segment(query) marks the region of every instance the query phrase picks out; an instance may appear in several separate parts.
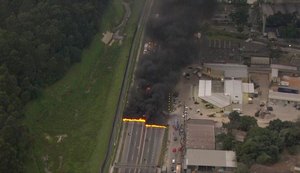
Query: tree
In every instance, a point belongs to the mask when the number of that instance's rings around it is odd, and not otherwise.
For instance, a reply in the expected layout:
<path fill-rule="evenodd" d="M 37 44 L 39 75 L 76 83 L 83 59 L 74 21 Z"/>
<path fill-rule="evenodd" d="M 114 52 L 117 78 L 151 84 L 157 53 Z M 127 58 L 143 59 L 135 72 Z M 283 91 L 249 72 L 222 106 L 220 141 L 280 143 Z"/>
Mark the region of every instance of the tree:
<path fill-rule="evenodd" d="M 227 134 L 221 133 L 223 134 L 221 134 L 217 136 L 217 140 L 222 143 L 222 149 L 225 150 L 233 150 L 235 148 L 235 144 L 236 142 L 234 137 L 231 133 Z"/>
<path fill-rule="evenodd" d="M 240 125 L 239 129 L 245 131 L 249 131 L 251 128 L 256 127 L 257 127 L 257 121 L 254 117 L 248 116 L 242 116 L 240 119 Z"/>
<path fill-rule="evenodd" d="M 296 27 L 294 24 L 288 24 L 287 26 L 283 26 L 279 27 L 279 32 L 282 37 L 287 38 L 299 38 L 300 36 L 299 29 L 297 28 Z"/>
<path fill-rule="evenodd" d="M 260 164 L 267 164 L 272 162 L 272 158 L 267 154 L 264 152 L 262 153 L 257 157 L 256 162 Z"/>
<path fill-rule="evenodd" d="M 248 116 L 240 116 L 238 112 L 234 111 L 235 112 L 231 112 L 228 117 L 230 121 L 229 123 L 225 124 L 224 128 L 225 127 L 229 129 L 229 130 L 236 129 L 244 131 L 248 131 L 252 128 L 257 126 L 257 121 L 254 117 Z"/>
<path fill-rule="evenodd" d="M 281 135 L 284 136 L 284 142 L 286 147 L 291 147 L 296 145 L 300 145 L 300 128 L 298 127 L 295 127 L 287 129 L 281 131 Z"/>
<path fill-rule="evenodd" d="M 247 165 L 243 163 L 239 163 L 237 164 L 237 168 L 235 172 L 236 173 L 250 173 L 249 169 Z"/>
<path fill-rule="evenodd" d="M 230 113 L 228 117 L 230 121 L 240 121 L 240 117 L 241 117 L 237 111 L 234 111 Z"/>
<path fill-rule="evenodd" d="M 287 26 L 288 24 L 297 23 L 297 14 L 295 13 L 290 13 L 282 14 L 280 11 L 275 14 L 268 17 L 266 21 L 266 25 L 270 27 L 276 27 Z"/>
<path fill-rule="evenodd" d="M 12 146 L 7 143 L 4 142 L 3 139 L 0 138 L 0 153 L 1 151 L 0 158 L 0 172 L 11 173 L 18 173 L 22 172 L 23 166 L 22 162 L 21 164 L 17 157 L 17 151 Z"/>
<path fill-rule="evenodd" d="M 268 126 L 267 128 L 273 131 L 275 131 L 279 133 L 282 130 L 288 128 L 294 127 L 294 123 L 289 121 L 281 121 L 280 119 L 277 119 L 270 121 Z"/>
<path fill-rule="evenodd" d="M 260 162 L 265 164 L 268 163 L 275 163 L 279 158 L 279 153 L 282 148 L 283 141 L 278 137 L 277 133 L 273 132 L 266 128 L 254 127 L 249 131 L 246 139 L 244 143 L 240 145 L 238 149 L 237 150 L 239 160 L 242 162 L 250 165 L 259 161 Z"/>
<path fill-rule="evenodd" d="M 249 18 L 248 12 L 249 8 L 247 4 L 243 4 L 243 3 L 238 5 L 235 12 L 230 13 L 230 15 L 229 15 L 231 19 L 236 25 L 239 32 L 242 32 L 243 30 L 244 25 L 246 25 L 248 21 L 248 16 Z"/>

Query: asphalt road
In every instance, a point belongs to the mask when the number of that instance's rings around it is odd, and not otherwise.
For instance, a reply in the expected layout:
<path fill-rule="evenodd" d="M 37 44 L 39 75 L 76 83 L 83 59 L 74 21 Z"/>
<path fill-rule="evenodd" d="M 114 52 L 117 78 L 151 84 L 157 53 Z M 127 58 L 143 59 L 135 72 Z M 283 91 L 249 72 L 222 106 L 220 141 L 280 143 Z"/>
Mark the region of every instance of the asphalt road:
<path fill-rule="evenodd" d="M 119 161 L 114 164 L 114 172 L 121 173 L 154 173 L 156 172 L 159 160 L 162 144 L 165 129 L 159 128 L 146 128 L 144 123 L 132 122 L 124 122 L 123 128 L 123 132 L 122 137 L 120 142 L 122 143 L 120 151 Z"/>
<path fill-rule="evenodd" d="M 116 173 L 155 173 L 157 170 L 162 144 L 165 129 L 159 128 L 146 128 L 144 123 L 134 122 L 123 122 L 121 134 L 115 160 L 110 171 Z M 133 84 L 134 80 L 130 81 L 129 75 L 133 73 L 133 77 L 130 79 L 134 79 L 134 74 L 136 62 L 139 60 L 143 42 L 144 29 L 148 20 L 151 10 L 152 5 L 154 0 L 146 0 L 145 4 L 140 17 L 134 39 L 130 54 L 128 65 L 124 79 L 124 85 L 122 85 L 122 93 L 120 99 L 125 103 L 125 99 L 127 89 L 129 82 Z M 122 109 L 123 105 L 121 103 L 118 107 L 117 116 L 121 114 Z M 133 68 L 133 72 L 129 72 L 132 70 Z"/>
<path fill-rule="evenodd" d="M 110 135 L 109 146 L 109 147 L 106 153 L 105 158 L 101 166 L 100 173 L 104 173 L 105 170 L 110 162 L 109 161 L 110 156 L 112 156 L 115 149 L 115 145 L 117 142 L 118 136 L 118 131 L 120 128 L 118 122 L 120 122 L 123 115 L 124 105 L 125 107 L 126 101 L 127 93 L 131 84 L 134 83 L 129 79 L 133 79 L 129 77 L 133 72 L 135 68 L 136 64 L 136 62 L 139 58 L 139 54 L 143 40 L 144 29 L 148 20 L 148 18 L 150 14 L 152 5 L 154 0 L 146 0 L 142 11 L 135 31 L 135 35 L 133 39 L 132 46 L 130 50 L 130 53 L 126 67 L 122 84 L 121 88 L 121 92 L 119 96 L 118 103 L 114 119 L 112 130 Z M 117 156 L 118 158 L 118 153 Z"/>

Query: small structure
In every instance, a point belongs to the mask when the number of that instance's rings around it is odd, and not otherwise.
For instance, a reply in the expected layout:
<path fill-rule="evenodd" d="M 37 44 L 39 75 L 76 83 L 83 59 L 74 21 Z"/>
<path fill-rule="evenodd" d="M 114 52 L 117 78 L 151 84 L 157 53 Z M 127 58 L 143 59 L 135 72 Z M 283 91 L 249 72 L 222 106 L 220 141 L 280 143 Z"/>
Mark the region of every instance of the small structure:
<path fill-rule="evenodd" d="M 109 44 L 113 37 L 113 33 L 108 31 L 107 30 L 104 34 L 103 32 L 103 38 L 101 39 L 103 43 L 108 44 Z"/>
<path fill-rule="evenodd" d="M 242 83 L 242 89 L 243 93 L 252 94 L 255 92 L 254 89 L 254 84 L 252 83 Z"/>
<path fill-rule="evenodd" d="M 233 128 L 232 133 L 235 139 L 236 140 L 240 142 L 244 142 L 244 140 L 246 137 L 247 133 L 243 131 L 234 129 Z"/>
<path fill-rule="evenodd" d="M 279 74 L 281 73 L 285 73 L 285 74 L 287 73 L 298 74 L 296 73 L 300 74 L 300 70 L 295 66 L 284 65 L 278 64 L 272 64 L 270 65 L 271 69 L 271 78 L 270 76 L 271 81 L 276 82 L 280 82 L 280 79 Z"/>
<path fill-rule="evenodd" d="M 258 1 L 256 0 L 247 0 L 247 4 L 252 5 Z"/>
<path fill-rule="evenodd" d="M 296 165 L 295 164 L 294 171 L 296 173 L 300 173 L 300 164 Z"/>
<path fill-rule="evenodd" d="M 277 36 L 276 36 L 275 32 L 269 32 L 268 31 L 267 36 L 270 41 L 276 41 L 277 40 Z"/>
<path fill-rule="evenodd" d="M 251 66 L 256 65 L 257 66 L 258 65 L 265 66 L 269 66 L 270 64 L 270 58 L 268 57 L 251 57 Z"/>
<path fill-rule="evenodd" d="M 275 68 L 272 68 L 271 73 L 271 79 L 273 82 L 277 82 L 279 78 L 278 79 L 279 70 Z"/>

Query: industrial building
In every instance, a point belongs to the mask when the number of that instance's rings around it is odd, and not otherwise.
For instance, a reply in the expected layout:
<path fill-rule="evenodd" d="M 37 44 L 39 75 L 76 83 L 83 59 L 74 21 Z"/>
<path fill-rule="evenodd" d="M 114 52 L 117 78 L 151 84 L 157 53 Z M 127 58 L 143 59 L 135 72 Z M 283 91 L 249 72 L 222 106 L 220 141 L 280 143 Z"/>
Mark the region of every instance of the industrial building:
<path fill-rule="evenodd" d="M 203 65 L 202 74 L 207 77 L 199 80 L 198 97 L 203 100 L 225 111 L 242 110 L 242 105 L 245 104 L 252 103 L 253 96 L 260 91 L 265 97 L 261 101 L 274 103 L 279 101 L 289 103 L 300 104 L 300 72 L 298 67 L 276 64 L 271 64 L 270 57 L 251 57 L 251 67 L 247 67 L 246 65 L 232 64 L 219 64 L 207 63 Z M 266 89 L 259 90 L 255 90 L 254 84 L 251 79 L 251 74 L 254 73 L 263 73 L 267 75 L 270 81 Z M 217 92 L 213 91 L 215 87 L 213 83 L 217 80 L 222 82 L 221 87 L 222 89 Z"/>
<path fill-rule="evenodd" d="M 203 74 L 204 74 L 213 78 L 218 79 L 222 79 L 229 78 L 229 79 L 233 78 L 238 79 L 247 78 L 248 76 L 248 68 L 246 65 L 234 64 L 228 64 L 230 63 L 224 64 L 219 64 L 209 63 L 205 63 L 203 66 Z"/>
<path fill-rule="evenodd" d="M 215 125 L 214 121 L 210 120 L 195 119 L 191 119 L 186 121 L 186 148 L 191 149 L 205 149 L 214 150 L 215 148 Z"/>
<path fill-rule="evenodd" d="M 300 88 L 300 72 L 297 67 L 293 66 L 281 65 L 275 64 L 271 64 L 271 74 L 270 74 L 272 85 L 269 92 L 269 102 L 273 102 L 272 103 L 280 101 L 281 102 L 300 104 L 300 96 L 299 92 Z"/>
<path fill-rule="evenodd" d="M 185 153 L 183 167 L 186 172 L 207 171 L 216 171 L 233 170 L 236 166 L 236 156 L 235 152 L 231 151 L 215 150 L 215 122 L 211 120 L 199 119 L 190 119 L 186 121 L 186 134 Z"/>
<path fill-rule="evenodd" d="M 187 171 L 187 172 L 198 171 L 215 171 L 219 172 L 232 171 L 237 167 L 236 155 L 234 151 L 216 150 L 211 150 L 191 149 L 187 149 L 186 153 L 184 166 Z"/>
<path fill-rule="evenodd" d="M 248 103 L 249 98 L 249 94 L 254 94 L 254 83 L 248 83 L 248 68 L 246 65 L 232 64 L 218 64 L 208 63 L 203 65 L 202 73 L 210 79 L 199 79 L 198 97 L 203 100 L 221 109 L 230 111 L 235 110 L 241 110 L 242 104 L 244 103 Z M 217 92 L 213 92 L 214 87 L 212 80 L 217 80 L 221 81 L 221 89 Z"/>

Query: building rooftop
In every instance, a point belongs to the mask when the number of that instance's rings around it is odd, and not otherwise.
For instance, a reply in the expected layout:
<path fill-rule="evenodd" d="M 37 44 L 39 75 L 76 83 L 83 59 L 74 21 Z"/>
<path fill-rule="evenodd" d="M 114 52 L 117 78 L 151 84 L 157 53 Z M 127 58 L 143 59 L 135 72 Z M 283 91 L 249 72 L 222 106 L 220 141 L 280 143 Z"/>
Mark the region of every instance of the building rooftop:
<path fill-rule="evenodd" d="M 238 103 L 238 104 L 242 104 L 243 99 L 242 88 L 242 81 L 240 80 L 225 80 L 224 91 L 225 95 L 229 95 L 231 99 L 231 102 Z"/>
<path fill-rule="evenodd" d="M 230 63 L 225 64 L 209 63 L 205 63 L 204 66 L 210 68 L 219 70 L 224 71 L 224 76 L 227 78 L 247 78 L 248 76 L 248 69 L 246 65 L 234 64 L 228 64 Z"/>
<path fill-rule="evenodd" d="M 210 80 L 199 80 L 199 87 L 198 96 L 200 97 L 207 96 L 211 96 L 212 85 L 212 81 Z"/>
<path fill-rule="evenodd" d="M 289 83 L 289 86 L 297 89 L 300 89 L 300 77 L 283 76 L 281 77 L 281 81 L 284 81 Z"/>
<path fill-rule="evenodd" d="M 254 84 L 252 83 L 242 83 L 242 91 L 245 93 L 254 93 L 255 89 L 254 91 Z"/>
<path fill-rule="evenodd" d="M 271 68 L 274 69 L 282 70 L 285 71 L 285 70 L 290 71 L 296 71 L 299 69 L 297 67 L 293 66 L 284 65 L 276 64 L 271 64 Z"/>
<path fill-rule="evenodd" d="M 294 94 L 279 92 L 275 92 L 271 90 L 269 92 L 269 99 L 284 100 L 289 101 L 300 102 L 300 94 Z"/>
<path fill-rule="evenodd" d="M 212 93 L 211 96 L 203 96 L 203 97 L 201 96 L 200 98 L 210 103 L 219 108 L 223 108 L 230 105 L 231 104 L 230 101 L 230 97 L 225 95 L 223 94 L 225 93 Z"/>
<path fill-rule="evenodd" d="M 193 149 L 211 149 L 211 150 L 215 149 L 215 125 L 214 121 L 210 120 L 192 119 L 188 120 L 187 119 L 186 128 L 186 148 Z"/>
<path fill-rule="evenodd" d="M 270 65 L 270 58 L 268 57 L 251 57 L 251 65 Z"/>
<path fill-rule="evenodd" d="M 185 159 L 185 165 L 188 166 L 202 166 L 221 167 L 235 167 L 237 166 L 236 159 L 236 155 L 234 151 L 216 150 L 211 150 L 191 149 L 187 149 Z"/>

